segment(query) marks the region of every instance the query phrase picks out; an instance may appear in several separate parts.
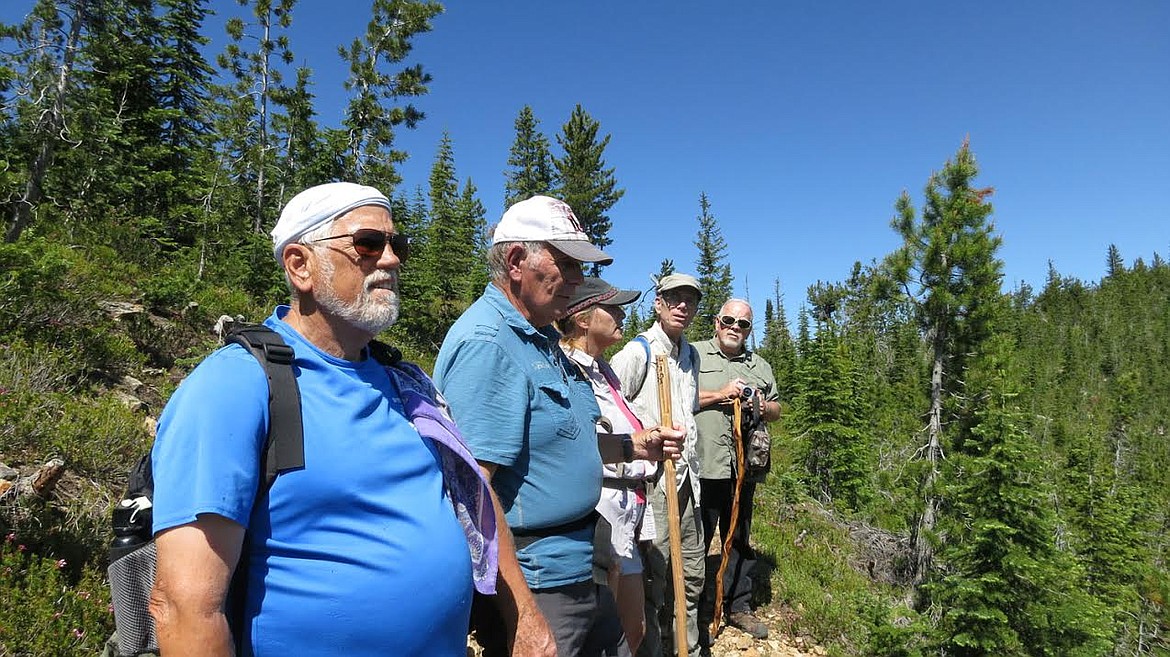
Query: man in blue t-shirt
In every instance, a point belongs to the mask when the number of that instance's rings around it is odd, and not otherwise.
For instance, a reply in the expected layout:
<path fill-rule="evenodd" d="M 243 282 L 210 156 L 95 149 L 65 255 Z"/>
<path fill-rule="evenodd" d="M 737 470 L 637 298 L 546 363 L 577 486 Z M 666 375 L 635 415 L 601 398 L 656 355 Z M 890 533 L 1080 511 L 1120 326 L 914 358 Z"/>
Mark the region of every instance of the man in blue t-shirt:
<path fill-rule="evenodd" d="M 497 496 L 500 522 L 510 527 L 516 542 L 501 531 L 500 564 L 501 591 L 510 593 L 497 599 L 498 616 L 488 607 L 474 625 L 487 657 L 505 654 L 510 643 L 514 654 L 548 654 L 549 627 L 560 657 L 628 654 L 608 591 L 595 583 L 593 562 L 594 512 L 601 491 L 601 463 L 677 456 L 684 432 L 656 425 L 630 436 L 595 433 L 600 413 L 589 381 L 561 350 L 553 322 L 563 316 L 576 287 L 583 282 L 582 262 L 609 264 L 613 259 L 591 244 L 567 203 L 545 196 L 536 196 L 511 206 L 494 228 L 488 258 L 490 284 L 447 333 L 436 362 L 435 380 Z M 508 636 L 497 631 L 502 624 Z"/>
<path fill-rule="evenodd" d="M 332 183 L 311 188 L 290 199 L 272 233 L 275 253 L 292 293 L 289 306 L 281 306 L 264 322 L 292 347 L 303 421 L 304 467 L 281 472 L 269 489 L 263 491 L 260 461 L 269 425 L 268 384 L 262 366 L 237 344 L 222 348 L 202 362 L 181 385 L 163 411 L 152 456 L 155 490 L 153 515 L 158 559 L 151 609 L 162 655 L 464 655 L 472 591 L 495 592 L 494 519 L 486 480 L 457 438 L 456 430 L 437 416 L 442 403 L 427 391 L 427 377 L 410 366 L 385 367 L 370 357 L 369 341 L 398 318 L 397 271 L 407 255 L 408 240 L 395 232 L 388 199 L 374 188 L 348 183 Z M 246 567 L 247 580 L 241 620 L 231 626 L 222 609 L 236 568 Z M 472 472 L 471 498 L 453 481 Z M 433 409 L 437 422 L 421 421 L 424 407 Z M 488 512 L 488 524 L 475 511 L 477 504 Z"/>

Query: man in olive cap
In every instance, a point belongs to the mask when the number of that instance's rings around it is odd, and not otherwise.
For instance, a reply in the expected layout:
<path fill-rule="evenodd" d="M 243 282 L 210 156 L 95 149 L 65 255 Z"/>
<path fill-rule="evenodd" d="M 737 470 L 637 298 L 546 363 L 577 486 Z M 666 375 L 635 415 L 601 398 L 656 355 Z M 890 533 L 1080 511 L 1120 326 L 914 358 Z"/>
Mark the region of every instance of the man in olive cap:
<path fill-rule="evenodd" d="M 665 353 L 669 368 L 673 421 L 685 428 L 686 434 L 682 456 L 676 464 L 676 482 L 666 482 L 659 479 L 648 487 L 649 510 L 643 524 L 641 537 L 645 551 L 646 593 L 646 634 L 639 655 L 674 655 L 677 641 L 686 640 L 690 654 L 698 654 L 699 642 L 698 607 L 705 579 L 705 559 L 701 521 L 698 511 L 699 481 L 694 414 L 698 409 L 698 386 L 699 360 L 696 349 L 687 342 L 684 333 L 694 319 L 701 296 L 700 284 L 693 276 L 675 273 L 656 280 L 655 324 L 626 345 L 612 360 L 612 365 L 621 382 L 623 392 L 641 421 L 646 425 L 661 424 L 655 364 L 656 356 Z M 675 486 L 679 503 L 683 569 L 686 591 L 687 637 L 673 637 L 674 610 L 665 486 Z"/>

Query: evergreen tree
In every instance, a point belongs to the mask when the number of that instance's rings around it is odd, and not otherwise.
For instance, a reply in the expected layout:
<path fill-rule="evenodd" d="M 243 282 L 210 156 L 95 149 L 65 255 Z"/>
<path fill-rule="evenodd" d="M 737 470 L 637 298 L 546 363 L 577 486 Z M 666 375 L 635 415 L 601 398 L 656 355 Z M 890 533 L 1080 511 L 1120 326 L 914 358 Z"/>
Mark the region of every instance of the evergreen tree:
<path fill-rule="evenodd" d="M 662 278 L 670 275 L 676 272 L 676 268 L 672 259 L 664 258 L 660 263 L 660 268 L 658 273 L 651 278 L 656 282 Z"/>
<path fill-rule="evenodd" d="M 199 33 L 206 10 L 191 0 L 167 0 L 156 7 L 154 0 L 94 2 L 95 16 L 85 48 L 94 68 L 77 77 L 91 99 L 80 116 L 86 125 L 84 132 L 93 141 L 80 153 L 68 155 L 79 190 L 73 194 L 83 205 L 93 224 L 109 220 L 101 229 L 118 245 L 144 239 L 148 245 L 170 250 L 192 244 L 205 180 L 201 166 L 208 143 L 208 100 L 211 71 L 199 48 L 207 42 Z M 147 257 L 155 250 L 139 246 L 126 254 L 137 261 Z"/>
<path fill-rule="evenodd" d="M 934 601 L 944 613 L 939 625 L 945 654 L 989 656 L 1036 655 L 1099 655 L 1107 653 L 1108 626 L 1102 605 L 1082 590 L 1082 572 L 1070 554 L 1057 548 L 1054 539 L 1056 518 L 1049 501 L 1048 478 L 1032 441 L 1020 428 L 1020 414 L 1014 403 L 1017 396 L 1009 355 L 1011 340 L 999 336 L 985 341 L 980 367 L 967 370 L 970 415 L 962 430 L 961 448 L 951 458 L 966 476 L 955 479 L 951 497 L 958 516 L 941 554 L 948 566 L 946 575 L 933 590 Z"/>
<path fill-rule="evenodd" d="M 697 313 L 694 321 L 687 331 L 688 339 L 694 341 L 710 338 L 713 331 L 713 321 L 724 303 L 731 298 L 733 283 L 731 267 L 726 261 L 727 246 L 715 217 L 710 210 L 710 204 L 704 192 L 699 195 L 700 213 L 697 218 L 699 229 L 694 243 L 698 251 L 696 263 L 696 273 L 702 292 Z"/>
<path fill-rule="evenodd" d="M 274 192 L 277 206 L 283 206 L 284 202 L 300 191 L 321 182 L 342 178 L 341 165 L 334 150 L 327 143 L 329 131 L 323 131 L 317 121 L 314 105 L 315 96 L 310 89 L 312 71 L 306 67 L 296 69 L 296 79 L 294 85 L 282 87 L 273 99 L 285 109 L 285 114 L 274 116 L 273 126 L 275 133 L 280 136 L 279 153 L 279 165 L 275 173 L 276 188 Z"/>
<path fill-rule="evenodd" d="M 924 582 L 933 561 L 933 535 L 941 500 L 940 463 L 944 454 L 944 428 L 951 425 L 954 414 L 953 401 L 960 392 L 968 361 L 990 335 L 990 321 L 1000 293 L 1002 265 L 995 255 L 1001 241 L 988 219 L 993 209 L 986 199 L 993 191 L 971 186 L 979 170 L 966 140 L 955 156 L 941 171 L 932 175 L 927 185 L 921 220 L 917 218 L 908 194 L 903 193 L 897 203 L 897 216 L 892 224 L 904 240 L 903 246 L 886 260 L 891 278 L 901 284 L 907 298 L 913 303 L 920 328 L 931 347 L 930 401 L 926 441 L 920 450 L 924 470 L 921 480 L 922 509 L 918 509 L 912 544 L 911 569 L 916 583 Z"/>
<path fill-rule="evenodd" d="M 613 242 L 608 236 L 612 223 L 607 213 L 625 193 L 624 189 L 618 188 L 613 167 L 606 168 L 604 153 L 611 136 L 598 137 L 600 123 L 594 119 L 578 103 L 556 140 L 564 152 L 563 157 L 553 159 L 560 186 L 557 195 L 570 206 L 593 244 L 602 249 Z M 592 264 L 591 275 L 600 275 L 602 265 Z"/>
<path fill-rule="evenodd" d="M 631 308 L 630 316 L 627 320 L 628 336 L 632 338 L 636 334 L 649 329 L 658 320 L 653 305 L 656 294 L 655 289 L 658 280 L 665 276 L 675 273 L 676 269 L 672 259 L 664 258 L 660 263 L 660 267 L 657 273 L 650 276 L 653 285 L 650 290 L 641 297 L 636 307 Z"/>
<path fill-rule="evenodd" d="M 420 187 L 416 187 L 410 195 L 393 195 L 393 217 L 395 230 L 410 237 L 412 254 L 410 260 L 399 268 L 400 318 L 391 330 L 394 340 L 399 344 L 429 351 L 429 286 L 431 281 L 427 264 L 427 244 L 431 224 L 426 192 Z"/>
<path fill-rule="evenodd" d="M 275 167 L 272 131 L 274 108 L 274 96 L 280 93 L 283 80 L 282 64 L 287 65 L 294 61 L 287 32 L 292 23 L 292 10 L 297 0 L 250 0 L 250 20 L 235 16 L 224 23 L 230 41 L 217 60 L 220 67 L 230 72 L 233 82 L 220 90 L 221 97 L 228 108 L 229 121 L 221 121 L 221 125 L 229 130 L 221 130 L 233 162 L 233 176 L 239 185 L 251 189 L 250 211 L 252 231 L 258 235 L 264 232 L 270 216 L 275 214 L 275 205 L 267 195 L 267 184 L 270 173 Z"/>
<path fill-rule="evenodd" d="M 521 110 L 515 122 L 516 136 L 511 148 L 508 163 L 510 170 L 505 172 L 505 209 L 517 202 L 535 195 L 546 195 L 555 193 L 556 183 L 554 167 L 548 140 L 539 130 L 539 121 L 535 116 L 530 106 L 526 105 Z"/>
<path fill-rule="evenodd" d="M 484 253 L 484 208 L 475 196 L 475 188 L 469 179 L 460 193 L 456 177 L 453 147 L 449 135 L 444 134 L 432 167 L 429 186 L 430 216 L 415 272 L 418 279 L 418 291 L 426 301 L 420 317 L 412 321 L 422 346 L 437 349 L 447 329 L 470 304 L 486 281 Z"/>
<path fill-rule="evenodd" d="M 806 357 L 801 359 L 798 373 L 800 393 L 796 397 L 789 422 L 795 435 L 800 435 L 801 454 L 811 494 L 825 503 L 835 503 L 846 510 L 858 510 L 868 495 L 868 475 L 865 462 L 866 444 L 856 426 L 858 422 L 856 396 L 851 384 L 851 369 L 832 322 L 819 320 Z"/>
<path fill-rule="evenodd" d="M 199 223 L 201 198 L 205 192 L 207 171 L 205 156 L 211 143 L 211 91 L 213 70 L 205 59 L 202 49 L 209 41 L 201 32 L 207 12 L 203 0 L 158 0 L 162 9 L 156 41 L 158 45 L 154 74 L 158 81 L 159 141 L 163 148 L 157 169 L 166 172 L 156 192 L 160 212 L 169 228 L 162 229 L 167 238 L 181 244 L 190 244 L 195 240 L 191 229 Z"/>
<path fill-rule="evenodd" d="M 1117 276 L 1125 271 L 1124 261 L 1121 256 L 1119 250 L 1115 244 L 1110 244 L 1107 251 L 1107 261 L 1106 276 L 1111 278 Z"/>
<path fill-rule="evenodd" d="M 7 109 L 20 127 L 17 134 L 18 156 L 7 158 L 21 168 L 19 173 L 7 177 L 19 187 L 5 190 L 5 242 L 15 242 L 29 225 L 45 193 L 46 180 L 57 151 L 80 144 L 79 137 L 68 129 L 67 120 L 76 102 L 76 78 L 78 65 L 84 65 L 84 56 L 81 52 L 82 40 L 93 17 L 88 1 L 59 2 L 54 0 L 38 0 L 24 21 L 4 31 L 17 45 L 13 52 L 3 54 L 4 67 L 16 81 L 14 98 L 9 100 Z"/>
<path fill-rule="evenodd" d="M 800 364 L 806 358 L 808 358 L 811 352 L 811 343 L 809 314 L 806 306 L 802 306 L 798 316 L 798 327 L 797 348 Z"/>
<path fill-rule="evenodd" d="M 343 86 L 351 94 L 344 120 L 346 139 L 343 161 L 344 178 L 386 190 L 392 189 L 401 181 L 394 165 L 405 161 L 407 154 L 394 148 L 394 129 L 401 125 L 412 129 L 425 115 L 412 105 L 397 106 L 386 104 L 426 94 L 431 77 L 419 63 L 393 72 L 385 70 L 402 62 L 410 54 L 412 37 L 432 30 L 431 19 L 442 11 L 442 6 L 436 2 L 409 0 L 374 0 L 371 19 L 363 36 L 353 40 L 348 48 L 340 48 L 339 52 L 349 66 L 349 75 Z"/>
<path fill-rule="evenodd" d="M 474 301 L 489 283 L 487 267 L 487 253 L 489 245 L 486 236 L 487 225 L 486 218 L 486 209 L 477 196 L 477 188 L 469 177 L 465 182 L 456 206 L 456 214 L 461 220 L 465 234 L 471 247 L 471 256 L 465 284 L 464 301 L 468 304 Z"/>
<path fill-rule="evenodd" d="M 797 355 L 795 342 L 790 331 L 784 306 L 779 279 L 774 279 L 773 297 L 766 300 L 763 331 L 765 332 L 760 353 L 771 366 L 777 382 L 778 392 L 782 400 L 790 399 L 796 386 L 795 381 Z"/>

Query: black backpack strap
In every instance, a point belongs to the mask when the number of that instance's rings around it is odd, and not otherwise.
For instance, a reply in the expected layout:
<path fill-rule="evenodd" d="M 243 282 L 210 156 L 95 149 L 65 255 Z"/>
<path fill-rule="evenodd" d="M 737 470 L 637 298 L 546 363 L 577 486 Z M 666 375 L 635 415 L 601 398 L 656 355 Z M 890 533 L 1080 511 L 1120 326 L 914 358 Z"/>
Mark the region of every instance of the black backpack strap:
<path fill-rule="evenodd" d="M 269 396 L 269 429 L 264 453 L 261 458 L 265 489 L 271 486 L 279 471 L 305 467 L 301 407 L 299 390 L 292 365 L 294 356 L 293 349 L 287 345 L 278 333 L 263 325 L 236 325 L 224 337 L 224 343 L 235 343 L 247 349 L 264 368 L 268 380 Z"/>
<path fill-rule="evenodd" d="M 224 344 L 237 344 L 248 350 L 263 367 L 268 381 L 269 427 L 263 452 L 260 458 L 260 469 L 264 477 L 257 494 L 256 503 L 260 501 L 262 494 L 270 488 L 280 471 L 304 467 L 304 439 L 299 389 L 293 367 L 294 352 L 275 331 L 264 325 L 235 324 L 223 336 Z M 249 556 L 242 552 L 231 582 L 226 602 L 226 613 L 238 654 L 243 654 L 242 645 Z"/>
<path fill-rule="evenodd" d="M 542 538 L 569 534 L 586 528 L 595 526 L 601 515 L 593 508 L 584 516 L 569 522 L 547 527 L 535 528 L 517 528 L 512 530 L 514 546 L 517 550 L 526 548 Z"/>

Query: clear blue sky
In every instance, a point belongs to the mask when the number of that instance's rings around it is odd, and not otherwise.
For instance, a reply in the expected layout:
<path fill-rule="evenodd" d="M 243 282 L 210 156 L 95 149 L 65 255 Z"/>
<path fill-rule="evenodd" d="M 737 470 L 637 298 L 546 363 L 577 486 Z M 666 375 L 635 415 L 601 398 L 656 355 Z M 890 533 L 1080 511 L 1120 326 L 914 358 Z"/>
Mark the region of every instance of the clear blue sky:
<path fill-rule="evenodd" d="M 706 192 L 726 239 L 738 295 L 750 294 L 758 314 L 778 278 L 792 320 L 812 282 L 844 280 L 854 261 L 878 260 L 899 243 L 889 225 L 895 200 L 906 189 L 920 207 L 923 185 L 968 136 L 982 171 L 979 183 L 996 188 L 994 222 L 1004 241 L 1005 289 L 1024 281 L 1042 287 L 1050 260 L 1062 274 L 1096 282 L 1103 273 L 1107 245 L 1116 244 L 1126 260 L 1170 255 L 1170 2 L 1154 0 L 1031 2 L 663 2 L 452 1 L 434 23 L 434 32 L 418 37 L 412 57 L 435 77 L 429 94 L 415 102 L 428 116 L 417 130 L 400 132 L 398 144 L 412 155 L 402 170 L 405 190 L 424 184 L 443 131 L 453 138 L 458 175 L 472 178 L 493 222 L 502 211 L 504 173 L 518 109 L 529 103 L 551 141 L 578 102 L 613 136 L 605 156 L 627 194 L 611 211 L 614 264 L 604 274 L 613 284 L 644 289 L 663 258 L 672 258 L 681 271 L 694 271 L 699 192 Z M 302 0 L 294 12 L 292 46 L 298 61 L 315 69 L 322 123 L 337 124 L 345 72 L 334 50 L 365 29 L 367 2 Z M 235 2 L 216 0 L 211 4 L 226 16 L 237 12 Z M 219 17 L 206 27 L 219 44 Z"/>

